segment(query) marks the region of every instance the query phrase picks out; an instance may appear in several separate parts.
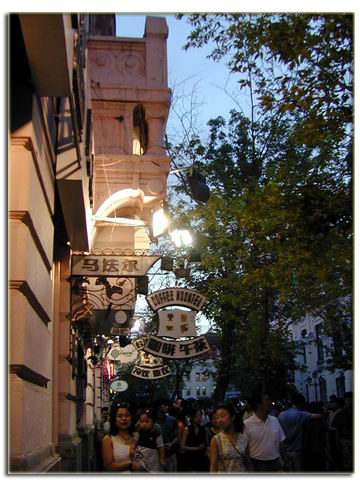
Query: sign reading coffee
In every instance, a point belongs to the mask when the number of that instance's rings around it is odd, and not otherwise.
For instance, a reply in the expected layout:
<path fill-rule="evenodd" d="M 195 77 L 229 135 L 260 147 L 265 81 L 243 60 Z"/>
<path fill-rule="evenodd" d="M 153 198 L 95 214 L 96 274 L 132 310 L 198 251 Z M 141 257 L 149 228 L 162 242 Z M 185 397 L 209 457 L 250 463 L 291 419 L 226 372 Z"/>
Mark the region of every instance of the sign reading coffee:
<path fill-rule="evenodd" d="M 205 296 L 197 292 L 188 289 L 178 288 L 170 288 L 166 289 L 160 290 L 146 296 L 146 299 L 150 307 L 155 311 L 168 306 L 184 306 L 197 311 L 201 310 L 206 300 Z"/>

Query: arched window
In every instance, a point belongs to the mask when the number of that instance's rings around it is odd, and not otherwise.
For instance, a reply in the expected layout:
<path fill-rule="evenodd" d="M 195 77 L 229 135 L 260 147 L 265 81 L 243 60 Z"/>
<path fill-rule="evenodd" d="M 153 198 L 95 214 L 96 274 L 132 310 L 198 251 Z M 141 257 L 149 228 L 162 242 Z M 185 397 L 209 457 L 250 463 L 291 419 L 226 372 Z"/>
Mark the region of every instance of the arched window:
<path fill-rule="evenodd" d="M 132 153 L 136 155 L 142 155 L 146 152 L 148 141 L 148 132 L 147 125 L 145 119 L 145 113 L 144 109 L 142 105 L 138 105 L 133 112 L 133 151 Z"/>

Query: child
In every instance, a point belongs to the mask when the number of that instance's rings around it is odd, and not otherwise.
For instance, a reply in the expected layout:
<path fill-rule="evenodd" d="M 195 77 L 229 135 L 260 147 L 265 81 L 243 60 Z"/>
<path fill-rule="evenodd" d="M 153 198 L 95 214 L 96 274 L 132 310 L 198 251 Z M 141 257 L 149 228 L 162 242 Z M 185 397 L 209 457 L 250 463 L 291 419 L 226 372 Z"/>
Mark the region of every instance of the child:
<path fill-rule="evenodd" d="M 135 433 L 135 439 L 132 445 L 130 453 L 130 458 L 132 458 L 143 466 L 144 471 L 153 472 L 160 472 L 164 470 L 165 464 L 165 452 L 162 435 L 159 431 L 154 428 L 154 424 L 156 421 L 156 411 L 152 409 L 147 409 L 140 417 L 138 424 L 139 424 L 139 431 Z"/>

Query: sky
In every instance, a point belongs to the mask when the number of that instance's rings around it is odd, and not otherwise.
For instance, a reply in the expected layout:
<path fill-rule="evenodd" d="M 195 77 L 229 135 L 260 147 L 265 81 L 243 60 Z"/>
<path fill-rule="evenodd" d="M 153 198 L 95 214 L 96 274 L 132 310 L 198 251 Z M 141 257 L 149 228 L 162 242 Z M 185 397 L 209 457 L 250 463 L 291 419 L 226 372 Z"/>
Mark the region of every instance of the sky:
<path fill-rule="evenodd" d="M 196 127 L 200 133 L 207 134 L 207 121 L 220 115 L 227 117 L 230 109 L 235 107 L 235 103 L 224 90 L 228 90 L 232 95 L 236 89 L 236 77 L 230 76 L 224 62 L 217 63 L 205 57 L 211 52 L 210 46 L 186 51 L 182 48 L 186 42 L 186 38 L 192 29 L 185 19 L 177 20 L 174 14 L 149 13 L 148 15 L 165 17 L 169 28 L 169 36 L 167 42 L 168 72 L 168 83 L 175 97 L 184 93 L 187 99 L 194 91 L 196 103 L 200 105 L 195 109 L 197 113 Z M 145 24 L 146 14 L 136 13 L 138 14 L 116 14 L 116 35 L 123 37 L 143 37 Z M 173 123 L 176 119 L 176 115 L 170 113 L 168 124 L 168 132 L 174 128 Z M 179 102 L 173 107 L 181 113 L 188 104 L 186 100 L 184 106 Z"/>
<path fill-rule="evenodd" d="M 190 27 L 184 19 L 180 21 L 175 19 L 174 14 L 152 13 L 148 15 L 165 17 L 169 28 L 169 35 L 167 43 L 168 77 L 169 87 L 175 90 L 174 94 L 191 94 L 195 87 L 196 101 L 201 104 L 196 109 L 198 113 L 196 121 L 196 127 L 201 134 L 206 136 L 207 130 L 206 124 L 209 119 L 221 115 L 226 117 L 231 108 L 234 108 L 234 101 L 224 92 L 224 88 L 236 88 L 235 81 L 230 78 L 226 68 L 223 63 L 216 63 L 212 60 L 206 59 L 206 55 L 210 52 L 210 48 L 193 49 L 186 51 L 182 48 L 190 31 Z M 143 37 L 145 25 L 146 14 L 116 14 L 116 35 L 123 37 Z M 197 324 L 199 328 L 199 333 L 203 334 L 208 330 L 210 325 L 203 315 L 198 314 L 197 319 Z M 176 115 L 170 111 L 167 128 L 168 135 L 177 129 Z M 147 303 L 141 297 L 137 302 L 136 310 L 140 312 L 144 310 Z M 175 105 L 176 110 L 180 112 L 188 106 L 185 100 L 185 105 L 179 104 Z M 176 84 L 180 86 L 174 88 Z"/>

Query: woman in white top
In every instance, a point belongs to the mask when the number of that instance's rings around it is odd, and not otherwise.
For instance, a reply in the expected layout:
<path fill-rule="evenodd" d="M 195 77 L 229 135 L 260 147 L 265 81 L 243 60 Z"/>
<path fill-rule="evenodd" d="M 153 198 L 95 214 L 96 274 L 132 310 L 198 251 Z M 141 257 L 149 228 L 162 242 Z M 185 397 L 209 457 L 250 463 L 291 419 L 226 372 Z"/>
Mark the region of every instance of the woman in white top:
<path fill-rule="evenodd" d="M 102 444 L 102 453 L 105 470 L 112 471 L 120 471 L 124 473 L 134 472 L 138 472 L 142 470 L 141 464 L 131 460 L 131 449 L 134 439 L 134 424 L 129 404 L 121 404 L 112 409 L 110 417 L 110 433 L 104 437 Z"/>
<path fill-rule="evenodd" d="M 214 412 L 217 424 L 221 431 L 211 439 L 210 448 L 210 473 L 220 472 L 237 473 L 252 471 L 252 466 L 248 451 L 248 443 L 247 438 L 243 432 L 243 423 L 241 417 L 236 414 L 235 410 L 231 404 L 222 404 L 217 407 Z"/>

